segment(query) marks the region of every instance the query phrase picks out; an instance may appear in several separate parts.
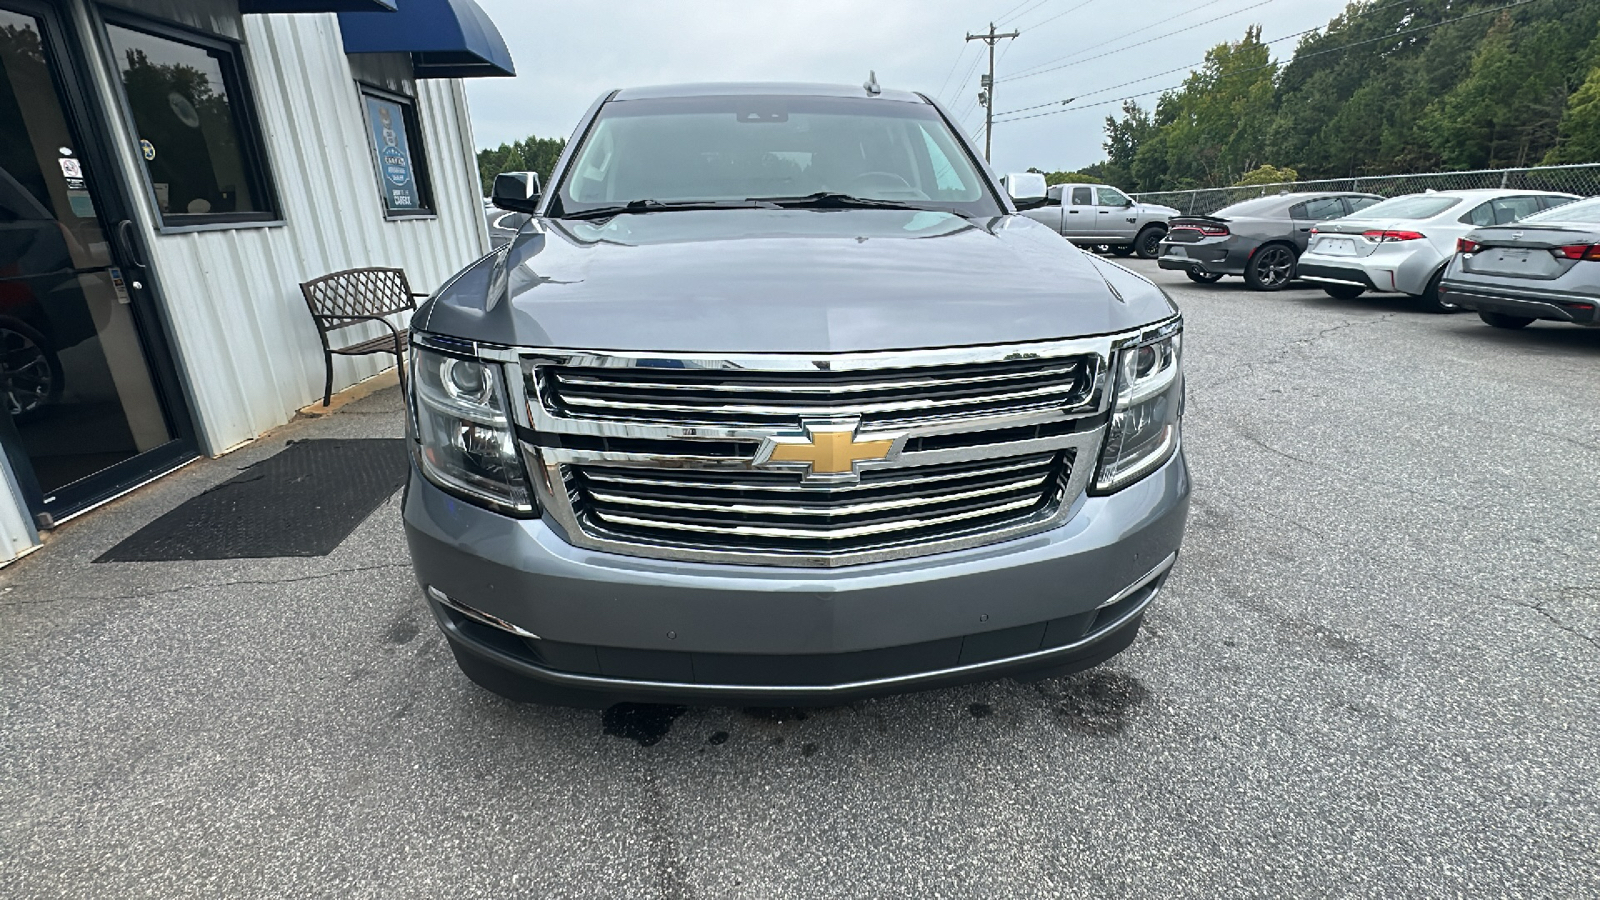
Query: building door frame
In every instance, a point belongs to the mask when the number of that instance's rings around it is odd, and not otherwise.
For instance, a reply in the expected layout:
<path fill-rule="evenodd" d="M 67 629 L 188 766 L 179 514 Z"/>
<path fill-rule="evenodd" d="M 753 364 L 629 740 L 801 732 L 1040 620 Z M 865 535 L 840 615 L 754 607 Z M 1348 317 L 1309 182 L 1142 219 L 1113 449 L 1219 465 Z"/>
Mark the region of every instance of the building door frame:
<path fill-rule="evenodd" d="M 81 147 L 78 152 L 96 176 L 88 185 L 110 245 L 111 259 L 121 270 L 144 355 L 173 440 L 46 494 L 41 491 L 26 455 L 16 443 L 14 428 L 0 426 L 0 441 L 30 513 L 40 528 L 48 529 L 173 470 L 200 455 L 194 421 L 172 351 L 170 330 L 165 326 L 159 290 L 141 228 L 134 218 L 133 190 L 114 154 L 135 150 L 115 147 L 109 112 L 96 93 L 93 66 L 102 58 L 95 36 L 83 34 L 67 2 L 37 0 L 0 0 L 0 8 L 39 19 L 48 63 L 57 82 L 64 113 Z"/>

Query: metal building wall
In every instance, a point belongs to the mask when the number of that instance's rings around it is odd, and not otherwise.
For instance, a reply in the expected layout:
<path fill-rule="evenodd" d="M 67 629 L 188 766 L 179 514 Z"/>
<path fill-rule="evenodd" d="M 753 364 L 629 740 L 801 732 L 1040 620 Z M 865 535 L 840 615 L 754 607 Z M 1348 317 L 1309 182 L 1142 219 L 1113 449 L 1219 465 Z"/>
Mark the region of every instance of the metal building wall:
<path fill-rule="evenodd" d="M 434 218 L 385 220 L 352 62 L 343 52 L 335 14 L 239 15 L 233 0 L 118 0 L 117 5 L 240 39 L 245 47 L 249 77 L 284 220 L 280 225 L 160 234 L 135 152 L 117 154 L 140 198 L 139 223 L 164 304 L 165 316 L 205 452 L 215 455 L 289 420 L 298 408 L 320 398 L 324 371 L 320 344 L 297 286 L 299 282 L 343 268 L 377 265 L 405 268 L 414 290 L 431 291 L 452 273 L 489 250 L 464 92 L 460 81 L 412 81 L 406 55 L 355 58 L 364 80 L 416 97 L 438 215 Z M 95 73 L 118 135 L 128 149 L 137 146 L 112 74 L 102 63 Z M 335 389 L 382 371 L 393 357 L 378 355 L 335 360 Z M 100 33 L 83 0 L 75 0 L 76 14 L 88 34 Z M 381 332 L 375 324 L 361 337 Z"/>

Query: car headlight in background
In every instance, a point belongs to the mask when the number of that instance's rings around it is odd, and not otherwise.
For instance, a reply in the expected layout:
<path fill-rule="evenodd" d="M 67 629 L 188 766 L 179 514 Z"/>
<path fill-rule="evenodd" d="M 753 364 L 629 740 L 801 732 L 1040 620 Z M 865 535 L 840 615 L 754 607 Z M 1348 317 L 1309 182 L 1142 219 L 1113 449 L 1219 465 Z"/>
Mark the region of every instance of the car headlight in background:
<path fill-rule="evenodd" d="M 1116 491 L 1154 471 L 1171 457 L 1179 443 L 1184 386 L 1181 365 L 1182 324 L 1180 319 L 1162 327 L 1120 350 L 1115 363 L 1116 382 L 1114 406 L 1094 485 L 1096 494 Z"/>
<path fill-rule="evenodd" d="M 512 513 L 530 514 L 536 511 L 508 412 L 502 365 L 413 348 L 411 378 L 421 471 L 431 482 L 448 491 Z"/>

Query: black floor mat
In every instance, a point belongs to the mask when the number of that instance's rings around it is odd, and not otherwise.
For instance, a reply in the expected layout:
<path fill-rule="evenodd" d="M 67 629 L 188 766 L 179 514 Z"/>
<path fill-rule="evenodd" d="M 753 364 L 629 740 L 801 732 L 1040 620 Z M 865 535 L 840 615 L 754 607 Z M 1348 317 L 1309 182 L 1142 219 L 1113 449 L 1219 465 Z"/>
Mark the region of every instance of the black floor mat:
<path fill-rule="evenodd" d="M 235 478 L 193 498 L 144 527 L 101 556 L 96 562 L 156 561 L 325 556 L 334 550 L 351 532 L 402 485 L 408 472 L 404 439 L 335 439 L 292 442 L 285 450 L 249 468 Z"/>

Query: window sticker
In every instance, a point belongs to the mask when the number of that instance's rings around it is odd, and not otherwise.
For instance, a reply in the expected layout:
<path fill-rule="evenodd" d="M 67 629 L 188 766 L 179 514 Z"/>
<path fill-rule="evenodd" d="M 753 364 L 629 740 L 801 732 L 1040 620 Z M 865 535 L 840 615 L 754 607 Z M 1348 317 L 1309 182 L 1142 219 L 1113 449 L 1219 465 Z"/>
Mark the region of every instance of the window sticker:
<path fill-rule="evenodd" d="M 390 210 L 417 210 L 422 208 L 420 193 L 417 186 L 407 136 L 403 109 L 400 104 L 370 95 L 364 97 L 374 146 L 385 203 Z"/>

